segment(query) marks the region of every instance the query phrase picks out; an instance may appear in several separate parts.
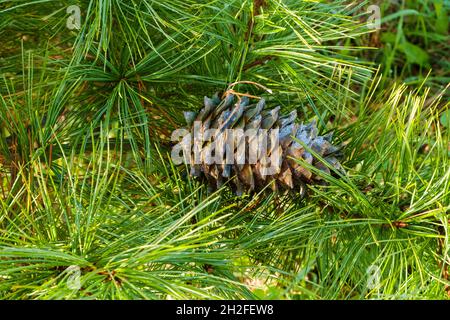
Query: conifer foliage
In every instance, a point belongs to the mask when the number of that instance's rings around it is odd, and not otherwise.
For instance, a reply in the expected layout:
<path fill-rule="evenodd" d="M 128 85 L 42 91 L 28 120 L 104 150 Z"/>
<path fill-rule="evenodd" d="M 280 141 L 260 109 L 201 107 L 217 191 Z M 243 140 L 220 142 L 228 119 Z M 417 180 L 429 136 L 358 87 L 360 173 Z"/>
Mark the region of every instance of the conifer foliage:
<path fill-rule="evenodd" d="M 416 40 L 428 43 L 449 43 L 445 29 L 449 7 L 442 1 L 419 1 L 427 15 L 408 8 L 417 2 L 406 1 L 393 12 L 386 10 L 379 30 L 367 27 L 369 1 L 237 0 L 92 0 L 62 1 L 0 0 L 0 299 L 374 299 L 449 298 L 450 135 L 448 93 L 445 47 L 436 45 L 429 56 L 411 44 Z M 177 164 L 172 158 L 172 132 L 192 127 L 194 119 L 211 127 L 279 129 L 281 155 L 274 174 L 262 177 L 258 164 Z M 377 62 L 371 52 L 384 53 Z M 205 175 L 207 184 L 194 177 Z M 268 145 L 266 156 L 276 151 Z M 419 54 L 414 58 L 407 47 Z"/>

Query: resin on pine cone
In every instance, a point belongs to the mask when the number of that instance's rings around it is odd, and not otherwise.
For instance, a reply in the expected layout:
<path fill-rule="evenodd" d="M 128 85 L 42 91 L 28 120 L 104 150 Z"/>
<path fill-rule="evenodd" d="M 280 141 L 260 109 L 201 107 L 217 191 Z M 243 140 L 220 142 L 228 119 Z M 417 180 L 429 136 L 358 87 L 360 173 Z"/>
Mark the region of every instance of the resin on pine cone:
<path fill-rule="evenodd" d="M 215 190 L 228 181 L 235 192 L 239 195 L 246 192 L 259 191 L 269 185 L 273 190 L 284 189 L 290 189 L 298 191 L 303 195 L 305 191 L 305 184 L 314 184 L 323 183 L 322 178 L 301 163 L 306 163 L 330 174 L 330 168 L 315 157 L 304 145 L 308 146 L 333 168 L 343 171 L 338 159 L 340 158 L 340 149 L 331 143 L 332 134 L 319 136 L 315 121 L 305 124 L 297 122 L 297 114 L 295 110 L 287 115 L 280 116 L 280 107 L 267 110 L 264 98 L 251 105 L 250 100 L 247 96 L 239 97 L 229 93 L 222 101 L 217 94 L 211 98 L 204 97 L 204 107 L 198 112 L 184 112 L 185 118 L 189 127 L 189 135 L 182 140 L 190 147 L 185 147 L 184 160 L 188 162 L 191 176 L 207 178 L 209 189 Z M 222 157 L 223 161 L 216 161 Z"/>

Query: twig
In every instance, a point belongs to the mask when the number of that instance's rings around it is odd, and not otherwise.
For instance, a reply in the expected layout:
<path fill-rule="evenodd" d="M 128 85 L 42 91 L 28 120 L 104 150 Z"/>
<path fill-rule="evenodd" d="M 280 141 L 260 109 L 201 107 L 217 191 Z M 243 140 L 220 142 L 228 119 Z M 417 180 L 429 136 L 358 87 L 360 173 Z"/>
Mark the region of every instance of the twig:
<path fill-rule="evenodd" d="M 266 56 L 264 57 L 256 60 L 252 62 L 245 65 L 244 64 L 243 71 L 245 71 L 253 67 L 260 65 L 262 65 L 275 58 L 272 56 Z"/>

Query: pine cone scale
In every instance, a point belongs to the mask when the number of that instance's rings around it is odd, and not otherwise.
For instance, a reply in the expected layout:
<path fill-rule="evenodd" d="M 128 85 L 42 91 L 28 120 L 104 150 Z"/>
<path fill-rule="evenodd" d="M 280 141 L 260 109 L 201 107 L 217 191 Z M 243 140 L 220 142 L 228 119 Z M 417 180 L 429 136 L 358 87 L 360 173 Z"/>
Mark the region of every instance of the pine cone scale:
<path fill-rule="evenodd" d="M 195 162 L 195 157 L 192 153 L 186 158 L 190 160 L 190 174 L 197 177 L 204 176 L 208 182 L 210 189 L 220 188 L 224 182 L 230 179 L 231 186 L 238 195 L 247 192 L 259 191 L 271 183 L 271 190 L 286 189 L 297 190 L 303 195 L 305 191 L 305 184 L 320 183 L 321 177 L 301 164 L 303 163 L 313 166 L 327 174 L 331 174 L 330 166 L 343 172 L 339 159 L 341 155 L 341 149 L 332 144 L 332 133 L 319 137 L 315 120 L 307 125 L 296 123 L 298 117 L 296 109 L 286 115 L 280 115 L 280 106 L 270 109 L 266 109 L 266 101 L 262 98 L 256 103 L 250 105 L 250 99 L 244 96 L 235 103 L 236 97 L 232 94 L 228 94 L 222 100 L 216 95 L 211 98 L 205 97 L 203 107 L 198 113 L 190 112 L 184 112 L 185 119 L 191 130 L 191 139 L 195 130 L 196 123 L 200 124 L 200 136 L 204 137 L 210 129 L 216 129 L 213 137 L 207 137 L 207 142 L 200 142 L 201 151 L 200 164 Z M 273 141 L 271 136 L 266 138 L 265 143 L 261 144 L 261 132 L 279 133 Z M 229 143 L 237 129 L 245 133 L 231 145 Z M 327 162 L 327 165 L 318 159 L 306 150 L 305 145 Z M 224 161 L 229 158 L 231 153 L 231 163 L 214 163 L 220 158 Z M 247 132 L 257 133 L 257 136 L 247 136 Z M 228 129 L 236 129 L 231 134 Z M 245 156 L 241 153 L 245 149 Z M 242 156 L 246 157 L 244 162 Z"/>

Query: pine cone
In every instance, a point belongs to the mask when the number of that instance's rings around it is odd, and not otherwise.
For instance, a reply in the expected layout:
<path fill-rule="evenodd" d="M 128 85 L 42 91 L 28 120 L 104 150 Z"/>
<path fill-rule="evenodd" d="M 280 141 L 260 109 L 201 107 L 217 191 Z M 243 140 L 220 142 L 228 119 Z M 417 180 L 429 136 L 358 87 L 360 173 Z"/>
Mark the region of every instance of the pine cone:
<path fill-rule="evenodd" d="M 331 170 L 323 163 L 314 157 L 299 141 L 321 156 L 331 167 L 344 172 L 338 160 L 341 156 L 340 149 L 331 143 L 332 133 L 319 137 L 315 121 L 305 125 L 296 123 L 297 114 L 295 110 L 284 116 L 279 116 L 280 106 L 273 109 L 265 109 L 265 100 L 261 99 L 255 104 L 250 104 L 250 99 L 246 96 L 236 99 L 236 95 L 228 94 L 222 101 L 217 94 L 211 98 L 204 97 L 204 107 L 198 113 L 185 111 L 184 115 L 190 130 L 189 147 L 185 149 L 185 156 L 190 168 L 190 175 L 198 177 L 203 177 L 207 179 L 210 190 L 215 190 L 228 180 L 233 190 L 239 195 L 245 192 L 258 192 L 270 183 L 272 190 L 285 189 L 297 190 L 303 195 L 307 184 L 318 184 L 323 183 L 322 178 L 300 164 L 299 159 L 329 174 Z M 259 135 L 244 137 L 234 134 L 238 131 L 245 132 L 257 132 Z M 206 142 L 201 140 L 201 136 L 207 135 L 208 130 L 214 132 L 212 139 Z M 266 148 L 260 146 L 262 139 L 259 134 L 268 136 L 266 142 Z M 218 154 L 223 157 L 224 161 L 211 161 Z M 269 132 L 277 135 L 277 139 L 271 139 Z M 253 161 L 249 155 L 253 153 Z M 242 156 L 245 151 L 244 162 Z"/>

